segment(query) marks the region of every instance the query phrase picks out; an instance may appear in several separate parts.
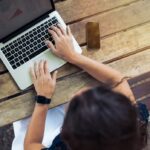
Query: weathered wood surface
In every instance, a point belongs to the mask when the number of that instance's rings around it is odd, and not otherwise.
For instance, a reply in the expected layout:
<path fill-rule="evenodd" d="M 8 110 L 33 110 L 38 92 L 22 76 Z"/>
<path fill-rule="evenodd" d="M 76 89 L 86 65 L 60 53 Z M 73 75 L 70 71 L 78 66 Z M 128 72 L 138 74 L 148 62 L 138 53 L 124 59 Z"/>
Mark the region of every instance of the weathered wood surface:
<path fill-rule="evenodd" d="M 86 23 L 90 21 L 99 22 L 100 24 L 100 32 L 101 37 L 107 36 L 111 34 L 113 34 L 122 30 L 126 30 L 127 29 L 144 23 L 150 21 L 150 4 L 149 0 L 142 0 L 144 1 L 139 1 L 130 5 L 123 7 L 101 14 L 91 17 L 88 18 L 78 22 L 71 25 L 70 26 L 76 38 L 79 43 L 85 43 L 85 27 Z M 77 31 L 79 32 L 74 32 Z"/>
<path fill-rule="evenodd" d="M 67 0 L 62 2 L 56 3 L 56 9 L 59 11 L 63 18 L 67 23 L 69 22 L 76 21 L 83 18 L 99 13 L 100 13 L 113 9 L 117 8 L 121 6 L 125 6 L 138 1 L 140 0 L 113 0 L 115 1 L 109 0 Z"/>
<path fill-rule="evenodd" d="M 34 95 L 32 91 L 30 91 L 30 92 L 20 96 L 17 96 L 8 101 L 5 101 L 0 103 L 0 126 L 2 126 L 11 123 L 16 120 L 29 116 L 32 113 L 34 105 L 34 99 L 33 95 Z M 98 81 L 97 81 L 85 73 L 78 73 L 65 78 L 64 79 L 57 82 L 56 91 L 54 95 L 52 105 L 51 103 L 50 108 L 54 107 L 61 104 L 68 102 L 75 93 L 79 90 L 88 86 L 94 85 L 98 84 Z M 150 61 L 149 57 L 150 55 L 150 49 L 145 51 L 128 57 L 114 62 L 110 63 L 110 66 L 118 70 L 124 74 L 126 76 L 134 77 L 138 75 L 149 71 L 149 67 Z"/>
<path fill-rule="evenodd" d="M 6 70 L 6 69 L 4 65 L 1 60 L 0 58 L 0 73 Z"/>
<path fill-rule="evenodd" d="M 139 51 L 144 48 L 147 49 L 148 46 L 149 48 L 150 42 L 150 23 L 147 23 L 147 24 L 134 28 L 130 30 L 120 32 L 112 36 L 105 38 L 101 40 L 101 50 L 97 51 L 86 51 L 84 46 L 83 48 L 84 50 L 83 53 L 84 55 L 96 60 L 100 62 L 106 62 L 111 60 L 115 60 L 116 58 L 120 58 L 125 56 L 126 55 L 130 55 L 131 53 L 135 53 Z M 21 92 L 16 85 L 9 74 L 10 73 L 6 73 L 2 75 L 0 75 L 0 82 L 1 88 L 2 90 L 0 92 L 0 99 Z M 67 64 L 59 70 L 58 78 L 74 73 L 78 71 L 78 68 L 74 67 L 71 65 Z"/>
<path fill-rule="evenodd" d="M 87 0 L 85 4 L 81 1 L 79 2 L 79 0 L 75 1 L 74 0 L 70 0 L 62 3 L 57 3 L 58 10 L 64 10 L 61 13 L 62 16 L 67 16 L 65 17 L 69 19 L 65 22 L 69 22 L 70 21 L 68 20 L 73 17 L 69 16 L 71 14 L 70 12 L 72 9 L 73 13 L 74 11 L 73 16 L 77 18 L 81 17 L 85 17 L 86 12 L 88 16 L 89 13 L 97 14 L 95 13 L 103 11 L 103 9 L 110 9 L 114 7 L 114 8 L 122 5 L 125 5 L 124 7 L 121 7 L 117 9 L 114 9 L 109 12 L 107 12 L 93 16 L 73 24 L 71 24 L 72 31 L 76 38 L 79 43 L 79 44 L 84 43 L 85 43 L 85 24 L 89 21 L 95 21 L 100 22 L 101 36 L 105 36 L 119 31 L 124 30 L 135 25 L 137 25 L 147 21 L 150 20 L 150 15 L 148 15 L 150 10 L 150 3 L 146 0 L 142 1 L 136 0 L 129 0 L 121 1 L 119 0 L 115 1 L 107 0 L 108 2 L 104 1 L 106 0 L 101 1 L 97 0 L 94 3 L 90 0 Z M 80 10 L 85 12 L 85 14 L 83 13 L 79 15 L 76 7 L 75 6 L 81 7 L 80 8 Z M 89 8 L 87 4 L 91 4 L 92 2 L 94 6 L 91 11 L 91 6 L 89 10 Z M 0 71 L 4 69 L 5 71 L 6 69 L 3 65 L 1 66 L 0 64 Z M 147 7 L 141 10 L 141 6 Z M 130 2 L 134 2 L 137 1 L 135 4 Z M 130 3 L 132 4 L 127 6 L 126 5 Z M 78 2 L 80 3 L 83 5 L 79 5 Z M 87 9 L 84 8 L 86 7 Z"/>

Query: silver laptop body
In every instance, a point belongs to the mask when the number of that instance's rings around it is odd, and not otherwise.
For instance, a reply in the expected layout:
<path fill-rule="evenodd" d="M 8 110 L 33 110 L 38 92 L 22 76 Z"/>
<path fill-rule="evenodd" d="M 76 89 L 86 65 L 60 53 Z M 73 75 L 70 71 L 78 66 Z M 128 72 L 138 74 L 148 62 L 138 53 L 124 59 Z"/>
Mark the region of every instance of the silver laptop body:
<path fill-rule="evenodd" d="M 47 60 L 49 65 L 49 71 L 51 72 L 56 69 L 60 67 L 66 63 L 65 61 L 53 55 L 50 49 L 47 48 L 44 42 L 45 39 L 50 39 L 54 44 L 54 40 L 51 37 L 46 30 L 48 26 L 54 25 L 58 23 L 66 30 L 66 25 L 61 17 L 54 7 L 53 1 L 49 0 L 16 0 L 12 1 L 12 5 L 9 8 L 8 6 L 7 0 L 2 0 L 0 3 L 0 57 L 20 89 L 25 89 L 32 84 L 31 78 L 29 72 L 31 66 L 33 66 L 34 62 L 37 62 L 41 60 Z M 72 36 L 75 49 L 79 54 L 82 51 L 76 40 Z M 40 10 L 37 9 L 42 9 Z"/>

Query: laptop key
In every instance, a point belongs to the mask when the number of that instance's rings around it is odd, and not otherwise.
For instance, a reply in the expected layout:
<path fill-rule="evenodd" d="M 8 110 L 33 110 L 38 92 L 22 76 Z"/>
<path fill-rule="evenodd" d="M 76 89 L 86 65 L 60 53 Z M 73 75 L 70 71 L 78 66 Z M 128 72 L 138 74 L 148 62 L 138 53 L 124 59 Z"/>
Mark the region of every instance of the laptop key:
<path fill-rule="evenodd" d="M 8 52 L 11 51 L 11 48 L 7 47 L 7 49 L 6 49 Z"/>
<path fill-rule="evenodd" d="M 11 63 L 9 64 L 14 65 L 15 63 L 15 61 L 13 60 L 9 62 Z"/>
<path fill-rule="evenodd" d="M 36 45 L 38 43 L 35 41 L 34 40 L 33 45 Z"/>
<path fill-rule="evenodd" d="M 8 59 L 7 57 L 8 61 L 12 61 L 14 58 L 13 54 L 12 57 L 11 55 Z"/>
<path fill-rule="evenodd" d="M 5 56 L 8 58 L 11 54 L 9 51 Z"/>
<path fill-rule="evenodd" d="M 38 50 L 38 47 L 36 45 L 34 48 L 34 51 Z"/>
<path fill-rule="evenodd" d="M 20 61 L 22 58 L 21 54 L 18 58 L 19 58 Z"/>
<path fill-rule="evenodd" d="M 19 42 L 18 40 L 19 45 L 23 43 L 19 40 Z"/>
<path fill-rule="evenodd" d="M 30 43 L 30 41 L 27 41 L 26 44 L 29 45 Z"/>
<path fill-rule="evenodd" d="M 5 50 L 4 46 L 2 49 L 1 47 L 1 51 L 4 51 Z"/>
<path fill-rule="evenodd" d="M 38 49 L 39 49 L 43 46 L 41 44 L 38 44 Z"/>
<path fill-rule="evenodd" d="M 26 50 L 29 50 L 31 48 L 28 46 L 27 45 Z"/>
<path fill-rule="evenodd" d="M 23 48 L 21 44 L 19 47 L 19 49 L 22 49 Z"/>
<path fill-rule="evenodd" d="M 33 35 L 36 36 L 38 34 L 36 30 L 34 33 L 33 31 Z"/>
<path fill-rule="evenodd" d="M 28 55 L 30 55 L 30 52 L 28 51 L 25 53 Z"/>
<path fill-rule="evenodd" d="M 16 65 L 12 65 L 12 68 L 15 69 L 18 67 Z"/>
<path fill-rule="evenodd" d="M 14 61 L 17 62 L 20 60 L 17 58 L 15 58 Z"/>
<path fill-rule="evenodd" d="M 22 60 L 21 59 L 20 64 L 24 64 L 24 61 Z"/>
<path fill-rule="evenodd" d="M 37 40 L 39 38 L 36 36 L 35 35 L 34 40 Z"/>
<path fill-rule="evenodd" d="M 29 58 L 27 57 L 23 59 L 25 63 L 26 62 L 29 61 Z"/>
<path fill-rule="evenodd" d="M 18 54 L 16 53 L 13 55 L 16 57 L 18 57 Z"/>
<path fill-rule="evenodd" d="M 24 42 L 22 46 L 25 47 L 26 46 L 26 42 L 25 44 Z"/>
<path fill-rule="evenodd" d="M 26 41 L 24 37 L 22 40 L 22 42 L 25 42 Z"/>
<path fill-rule="evenodd" d="M 5 50 L 3 50 L 3 53 L 6 54 L 8 52 Z"/>
<path fill-rule="evenodd" d="M 22 51 L 19 51 L 18 54 L 21 55 L 22 53 Z"/>
<path fill-rule="evenodd" d="M 9 48 L 14 49 L 14 45 L 13 45 Z"/>
<path fill-rule="evenodd" d="M 32 49 L 30 49 L 30 52 L 33 53 L 35 51 Z"/>
<path fill-rule="evenodd" d="M 19 61 L 18 63 L 17 61 L 16 66 L 19 67 L 20 65 Z"/>
<path fill-rule="evenodd" d="M 13 50 L 10 52 L 13 54 L 16 52 Z"/>
<path fill-rule="evenodd" d="M 23 47 L 22 52 L 26 52 L 26 48 L 24 48 Z"/>
<path fill-rule="evenodd" d="M 26 54 L 21 55 L 24 57 L 26 57 Z"/>

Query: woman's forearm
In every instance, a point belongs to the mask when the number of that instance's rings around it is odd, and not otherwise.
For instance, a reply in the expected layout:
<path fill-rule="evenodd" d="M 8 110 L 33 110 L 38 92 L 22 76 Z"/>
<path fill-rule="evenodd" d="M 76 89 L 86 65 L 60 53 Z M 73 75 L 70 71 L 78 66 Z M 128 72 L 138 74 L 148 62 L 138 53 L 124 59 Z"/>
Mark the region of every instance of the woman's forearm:
<path fill-rule="evenodd" d="M 123 77 L 120 72 L 119 72 L 115 70 L 110 67 L 98 62 L 87 57 L 79 54 L 76 54 L 69 62 L 81 68 L 95 78 L 100 81 L 106 84 L 114 85 L 115 84 L 119 82 L 120 82 Z"/>
<path fill-rule="evenodd" d="M 37 143 L 42 143 L 44 133 L 45 123 L 47 113 L 48 109 L 48 107 L 46 104 L 45 106 L 38 104 L 36 104 L 32 117 L 30 124 L 28 128 L 28 129 L 25 139 L 25 149 L 27 149 L 26 146 L 27 148 L 30 144 Z"/>

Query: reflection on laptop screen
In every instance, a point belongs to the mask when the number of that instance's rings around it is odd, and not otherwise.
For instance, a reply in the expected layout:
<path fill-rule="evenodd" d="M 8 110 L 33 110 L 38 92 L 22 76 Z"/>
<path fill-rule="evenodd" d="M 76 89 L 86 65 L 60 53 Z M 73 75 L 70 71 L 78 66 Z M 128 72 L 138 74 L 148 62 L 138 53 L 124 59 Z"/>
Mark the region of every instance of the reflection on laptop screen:
<path fill-rule="evenodd" d="M 0 39 L 4 38 L 5 37 L 14 31 L 15 31 L 26 24 L 37 18 L 43 14 L 47 12 L 52 9 L 51 3 L 50 0 L 0 0 Z"/>

